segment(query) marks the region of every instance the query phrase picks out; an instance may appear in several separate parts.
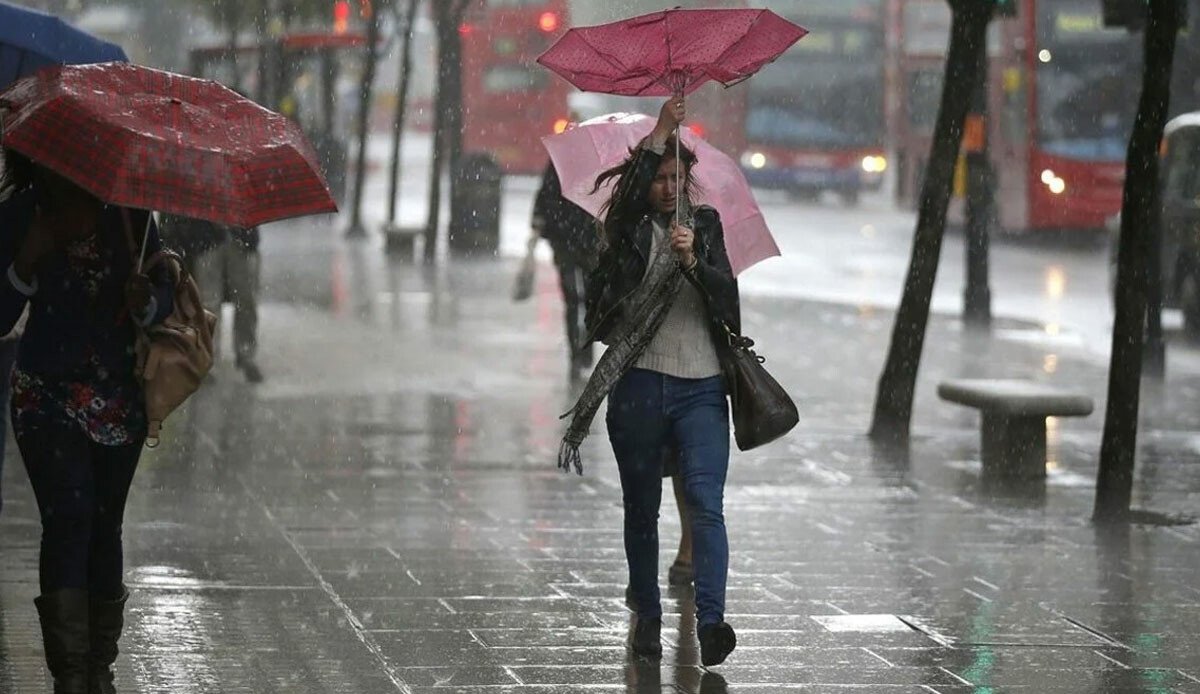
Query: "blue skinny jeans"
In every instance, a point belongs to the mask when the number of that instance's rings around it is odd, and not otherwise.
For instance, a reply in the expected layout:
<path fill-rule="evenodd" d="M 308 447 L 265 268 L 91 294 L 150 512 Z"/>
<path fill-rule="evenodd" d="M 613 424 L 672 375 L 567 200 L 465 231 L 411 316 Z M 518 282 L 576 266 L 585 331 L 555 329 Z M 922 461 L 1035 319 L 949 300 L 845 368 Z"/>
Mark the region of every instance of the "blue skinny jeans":
<path fill-rule="evenodd" d="M 663 451 L 669 447 L 677 451 L 692 532 L 697 622 L 700 627 L 723 621 L 729 551 L 723 512 L 723 491 L 729 463 L 729 420 L 726 390 L 722 377 L 685 379 L 635 368 L 622 377 L 609 396 L 607 423 L 611 445 L 618 463 L 624 501 L 624 542 L 629 571 L 629 582 L 640 618 L 659 618 L 662 613 L 658 580 L 658 521 L 662 490 Z"/>

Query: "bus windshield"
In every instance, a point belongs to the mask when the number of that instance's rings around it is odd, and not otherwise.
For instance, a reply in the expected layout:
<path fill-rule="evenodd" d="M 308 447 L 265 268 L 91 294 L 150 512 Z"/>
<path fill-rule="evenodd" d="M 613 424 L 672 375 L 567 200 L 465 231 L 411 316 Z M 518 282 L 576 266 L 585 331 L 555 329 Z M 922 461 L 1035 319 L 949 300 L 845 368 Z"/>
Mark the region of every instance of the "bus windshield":
<path fill-rule="evenodd" d="M 881 34 L 878 25 L 868 22 L 821 26 L 814 22 L 813 31 L 773 65 L 757 74 L 747 82 L 748 104 L 746 135 L 749 140 L 760 144 L 790 147 L 841 148 L 876 146 L 882 141 L 884 128 L 882 100 L 883 78 Z"/>
<path fill-rule="evenodd" d="M 1140 52 L 1137 38 L 1120 29 L 1108 29 L 1103 26 L 1100 5 L 1092 0 L 1054 0 L 1039 4 L 1036 87 L 1037 100 L 1036 129 L 1040 147 L 1050 154 L 1088 161 L 1118 161 L 1123 159 L 1136 113 L 1136 100 L 1129 97 L 1129 85 L 1140 83 Z"/>

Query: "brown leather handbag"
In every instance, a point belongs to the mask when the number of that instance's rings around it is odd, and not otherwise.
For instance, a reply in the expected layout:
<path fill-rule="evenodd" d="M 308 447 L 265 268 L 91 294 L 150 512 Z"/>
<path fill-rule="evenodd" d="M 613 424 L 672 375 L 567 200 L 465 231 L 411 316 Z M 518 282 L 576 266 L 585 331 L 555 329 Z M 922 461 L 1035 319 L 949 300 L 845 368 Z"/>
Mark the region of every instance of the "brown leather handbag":
<path fill-rule="evenodd" d="M 148 427 L 146 446 L 152 448 L 158 445 L 162 421 L 197 390 L 213 365 L 213 338 L 217 317 L 204 308 L 197 283 L 186 269 L 179 255 L 169 250 L 158 251 L 142 262 L 141 257 L 145 242 L 140 250 L 134 240 L 128 210 L 124 210 L 126 233 L 133 259 L 135 271 L 147 275 L 158 266 L 164 266 L 174 286 L 173 311 L 163 322 L 146 327 L 138 327 L 135 345 L 136 359 L 135 374 L 143 388 Z M 152 221 L 147 218 L 147 231 Z"/>
<path fill-rule="evenodd" d="M 148 427 L 146 445 L 152 448 L 158 446 L 162 421 L 198 389 L 213 365 L 213 332 L 218 318 L 203 307 L 198 285 L 184 267 L 179 256 L 171 251 L 161 251 L 149 257 L 142 270 L 147 274 L 158 265 L 165 265 L 175 285 L 172 313 L 162 322 L 139 330 L 135 347 L 137 358 L 136 373 L 143 387 Z"/>
<path fill-rule="evenodd" d="M 738 450 L 747 451 L 778 439 L 795 427 L 799 419 L 798 409 L 786 391 L 763 365 L 766 359 L 753 351 L 754 341 L 736 332 L 722 320 L 721 325 L 728 339 L 728 349 L 717 349 L 729 394 L 735 439 Z M 689 272 L 683 272 L 684 276 L 699 292 L 712 313 L 712 300 L 705 287 Z"/>
<path fill-rule="evenodd" d="M 797 407 L 784 389 L 763 366 L 765 359 L 753 351 L 754 341 L 731 330 L 726 326 L 730 342 L 729 348 L 721 358 L 730 398 L 735 439 L 739 451 L 747 451 L 780 438 L 797 425 L 799 418 Z"/>

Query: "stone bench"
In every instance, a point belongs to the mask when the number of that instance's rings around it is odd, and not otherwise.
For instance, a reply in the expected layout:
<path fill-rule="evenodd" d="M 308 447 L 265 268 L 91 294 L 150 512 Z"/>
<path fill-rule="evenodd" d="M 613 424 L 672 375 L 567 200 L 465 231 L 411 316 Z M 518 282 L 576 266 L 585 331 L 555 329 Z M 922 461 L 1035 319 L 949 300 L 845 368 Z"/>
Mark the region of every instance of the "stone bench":
<path fill-rule="evenodd" d="M 414 258 L 417 238 L 423 235 L 424 229 L 416 227 L 403 227 L 386 224 L 383 229 L 383 233 L 385 241 L 385 250 L 388 254 L 401 259 L 410 260 Z"/>
<path fill-rule="evenodd" d="M 1053 387 L 1030 381 L 993 379 L 963 379 L 939 383 L 938 394 L 942 399 L 981 410 L 982 417 L 981 438 L 981 456 L 984 476 L 1027 479 L 1045 478 L 1046 444 L 1046 417 L 1088 416 L 1094 409 L 1093 400 L 1086 394 Z"/>

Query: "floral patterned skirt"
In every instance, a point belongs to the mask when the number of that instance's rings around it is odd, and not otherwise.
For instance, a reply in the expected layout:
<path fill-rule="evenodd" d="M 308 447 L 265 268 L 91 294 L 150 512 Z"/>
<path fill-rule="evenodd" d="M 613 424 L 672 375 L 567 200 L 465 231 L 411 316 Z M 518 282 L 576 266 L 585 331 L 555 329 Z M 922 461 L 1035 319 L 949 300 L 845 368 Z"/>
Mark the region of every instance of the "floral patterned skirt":
<path fill-rule="evenodd" d="M 139 442 L 147 431 L 142 392 L 135 380 L 103 379 L 48 379 L 36 374 L 21 370 L 19 366 L 12 372 L 12 396 L 11 405 L 14 430 L 18 432 L 35 426 L 46 419 L 75 423 L 93 441 L 101 445 L 118 446 Z"/>

